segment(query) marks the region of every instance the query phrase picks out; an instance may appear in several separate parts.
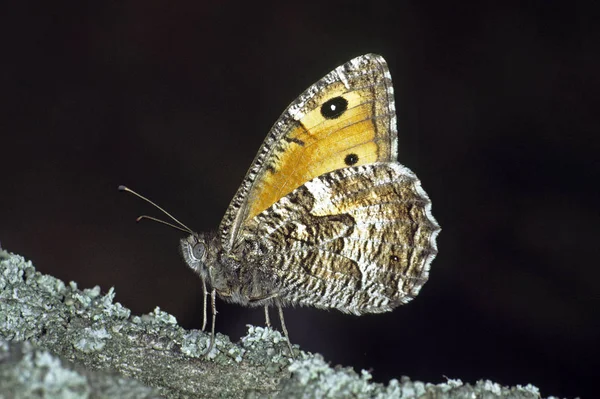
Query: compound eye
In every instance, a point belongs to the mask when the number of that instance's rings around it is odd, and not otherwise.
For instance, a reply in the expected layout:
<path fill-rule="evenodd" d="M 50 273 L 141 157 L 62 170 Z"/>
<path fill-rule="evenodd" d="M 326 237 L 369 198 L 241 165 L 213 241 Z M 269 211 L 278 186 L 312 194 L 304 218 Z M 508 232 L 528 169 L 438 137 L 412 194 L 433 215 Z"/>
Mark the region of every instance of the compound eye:
<path fill-rule="evenodd" d="M 206 252 L 206 248 L 204 244 L 199 242 L 192 247 L 192 256 L 197 259 L 199 260 L 203 260 L 205 256 Z"/>

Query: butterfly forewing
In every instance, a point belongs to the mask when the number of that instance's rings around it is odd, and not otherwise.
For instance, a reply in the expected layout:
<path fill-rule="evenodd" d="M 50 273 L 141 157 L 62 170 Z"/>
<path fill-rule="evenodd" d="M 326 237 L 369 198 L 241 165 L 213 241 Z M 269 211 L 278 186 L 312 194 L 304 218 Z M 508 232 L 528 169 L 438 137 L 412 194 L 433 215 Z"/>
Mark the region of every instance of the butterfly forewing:
<path fill-rule="evenodd" d="M 240 187 L 233 199 L 221 223 L 219 231 L 224 250 L 231 250 L 240 239 L 240 230 L 255 217 L 304 183 L 331 171 L 352 166 L 395 161 L 397 156 L 397 142 L 396 119 L 391 78 L 385 62 L 381 56 L 369 54 L 358 57 L 335 69 L 308 89 L 284 111 L 267 136 Z"/>

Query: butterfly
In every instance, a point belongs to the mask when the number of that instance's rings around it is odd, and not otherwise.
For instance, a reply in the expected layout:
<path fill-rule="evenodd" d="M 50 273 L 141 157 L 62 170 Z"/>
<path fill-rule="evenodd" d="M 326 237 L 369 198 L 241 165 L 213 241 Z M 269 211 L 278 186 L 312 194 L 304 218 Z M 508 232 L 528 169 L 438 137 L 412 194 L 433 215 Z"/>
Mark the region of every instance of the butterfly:
<path fill-rule="evenodd" d="M 415 297 L 428 279 L 430 264 L 437 254 L 436 238 L 441 229 L 431 213 L 431 202 L 414 172 L 397 162 L 397 129 L 392 80 L 385 60 L 380 55 L 366 54 L 353 59 L 335 69 L 310 87 L 288 106 L 267 135 L 216 231 L 196 233 L 184 226 L 190 235 L 180 240 L 180 249 L 186 264 L 200 276 L 205 296 L 203 331 L 206 325 L 206 297 L 210 291 L 212 314 L 211 340 L 206 353 L 210 352 L 214 344 L 216 297 L 244 306 L 264 307 L 268 326 L 268 307 L 277 307 L 290 352 L 293 353 L 283 315 L 282 307 L 298 305 L 337 310 L 357 315 L 387 312 Z"/>

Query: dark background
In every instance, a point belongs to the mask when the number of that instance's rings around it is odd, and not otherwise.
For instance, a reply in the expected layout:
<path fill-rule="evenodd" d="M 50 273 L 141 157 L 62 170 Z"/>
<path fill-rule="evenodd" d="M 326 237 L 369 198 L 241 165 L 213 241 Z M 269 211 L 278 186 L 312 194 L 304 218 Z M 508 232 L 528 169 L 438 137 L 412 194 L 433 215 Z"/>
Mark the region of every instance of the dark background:
<path fill-rule="evenodd" d="M 413 303 L 387 314 L 357 317 L 307 308 L 286 310 L 286 318 L 292 341 L 310 351 L 323 353 L 329 362 L 372 370 L 376 381 L 407 375 L 414 379 L 439 382 L 446 376 L 472 382 L 485 377 L 509 385 L 534 383 L 544 395 L 584 396 L 591 391 L 599 368 L 600 307 L 598 254 L 600 179 L 597 109 L 600 58 L 595 13 L 581 4 L 550 1 L 513 3 L 457 2 L 205 2 L 193 1 L 17 2 L 3 6 L 0 31 L 4 43 L 1 50 L 0 239 L 3 247 L 31 259 L 39 270 L 86 287 L 116 288 L 117 300 L 139 314 L 160 306 L 188 329 L 201 325 L 201 291 L 199 281 L 185 266 L 178 253 L 179 232 L 154 223 L 134 223 L 139 214 L 161 215 L 146 204 L 115 189 L 124 183 L 153 199 L 196 230 L 215 229 L 272 122 L 299 93 L 339 64 L 369 51 L 386 57 L 395 83 L 401 162 L 417 172 L 433 202 L 433 213 L 444 229 L 438 239 L 440 253 L 432 265 L 430 280 Z M 263 312 L 220 303 L 217 330 L 237 340 L 249 323 L 263 325 Z"/>

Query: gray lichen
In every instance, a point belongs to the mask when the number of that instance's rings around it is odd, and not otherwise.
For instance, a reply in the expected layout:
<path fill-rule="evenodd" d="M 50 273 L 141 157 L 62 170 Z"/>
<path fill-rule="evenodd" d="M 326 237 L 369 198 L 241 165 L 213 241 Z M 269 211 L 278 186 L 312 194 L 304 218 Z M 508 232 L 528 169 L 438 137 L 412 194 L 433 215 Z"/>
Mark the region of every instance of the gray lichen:
<path fill-rule="evenodd" d="M 0 398 L 70 398 L 74 399 L 95 398 L 161 398 L 158 389 L 146 386 L 138 381 L 113 374 L 87 370 L 65 361 L 45 350 L 39 349 L 28 342 L 19 343 L 0 340 Z"/>
<path fill-rule="evenodd" d="M 103 296 L 99 287 L 81 290 L 72 282 L 67 285 L 54 277 L 38 273 L 31 263 L 18 256 L 0 250 L 0 397 L 89 398 L 115 397 L 136 398 L 166 397 L 171 398 L 194 397 L 269 397 L 442 398 L 540 398 L 539 390 L 532 386 L 507 388 L 488 381 L 480 381 L 474 385 L 464 384 L 458 380 L 449 380 L 440 384 L 414 382 L 405 377 L 385 385 L 371 382 L 371 375 L 364 370 L 360 376 L 350 368 L 330 367 L 321 356 L 299 351 L 295 361 L 289 358 L 285 338 L 278 332 L 271 329 L 251 326 L 239 344 L 234 344 L 225 336 L 217 334 L 215 346 L 207 356 L 202 356 L 209 344 L 209 336 L 205 332 L 194 330 L 187 331 L 177 325 L 175 317 L 156 308 L 153 313 L 133 317 L 130 311 L 114 301 L 115 293 L 112 288 Z"/>

